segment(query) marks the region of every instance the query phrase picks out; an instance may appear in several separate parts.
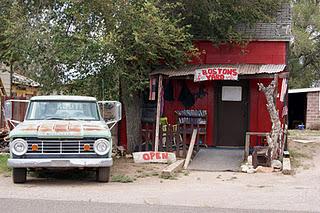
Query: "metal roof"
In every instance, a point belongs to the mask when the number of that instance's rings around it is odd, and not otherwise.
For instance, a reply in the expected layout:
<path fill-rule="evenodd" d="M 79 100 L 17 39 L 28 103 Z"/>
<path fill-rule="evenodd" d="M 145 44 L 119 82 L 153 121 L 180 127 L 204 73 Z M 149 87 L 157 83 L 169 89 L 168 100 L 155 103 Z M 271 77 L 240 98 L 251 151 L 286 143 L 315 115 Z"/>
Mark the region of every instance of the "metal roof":
<path fill-rule="evenodd" d="M 13 73 L 13 83 L 16 84 L 28 86 L 35 87 L 39 87 L 40 85 L 39 83 L 25 76 L 21 75 L 17 73 Z"/>
<path fill-rule="evenodd" d="M 30 99 L 30 100 L 35 101 L 43 100 L 44 101 L 48 100 L 49 101 L 67 101 L 97 101 L 96 98 L 92 97 L 84 96 L 76 96 L 58 95 L 51 95 L 47 96 L 35 96 Z"/>
<path fill-rule="evenodd" d="M 239 24 L 236 28 L 238 32 L 244 35 L 244 38 L 258 40 L 273 40 L 290 41 L 292 38 L 291 32 L 292 12 L 292 8 L 290 4 L 286 3 L 287 4 L 282 4 L 281 8 L 278 10 L 273 22 L 269 22 L 267 23 L 263 22 L 259 22 L 255 24 L 251 25 L 253 26 L 243 24 Z"/>
<path fill-rule="evenodd" d="M 291 94 L 297 93 L 301 93 L 316 92 L 320 92 L 320 87 L 316 87 L 318 88 L 306 88 L 294 89 L 290 89 L 289 92 Z"/>
<path fill-rule="evenodd" d="M 12 76 L 13 79 L 12 80 L 13 84 L 28 86 L 35 87 L 39 87 L 40 85 L 39 83 L 28 77 L 22 75 L 15 72 L 14 72 Z M 5 80 L 10 81 L 9 79 L 10 73 L 9 67 L 4 64 L 5 63 L 0 63 L 0 77 L 5 79 L 2 79 L 4 84 L 10 84 L 10 82 L 4 82 Z M 7 90 L 9 90 L 8 88 Z M 7 92 L 8 94 L 8 91 Z"/>
<path fill-rule="evenodd" d="M 269 74 L 278 73 L 284 71 L 284 70 L 286 66 L 285 64 L 259 64 L 261 65 L 253 64 L 206 64 L 202 65 L 186 65 L 176 69 L 171 68 L 163 69 L 156 70 L 151 73 L 151 75 L 162 74 L 171 77 L 183 76 L 194 75 L 194 73 L 196 69 L 212 68 L 219 68 L 223 67 L 234 68 L 238 68 L 239 74 L 240 75 L 266 74 L 265 73 Z"/>

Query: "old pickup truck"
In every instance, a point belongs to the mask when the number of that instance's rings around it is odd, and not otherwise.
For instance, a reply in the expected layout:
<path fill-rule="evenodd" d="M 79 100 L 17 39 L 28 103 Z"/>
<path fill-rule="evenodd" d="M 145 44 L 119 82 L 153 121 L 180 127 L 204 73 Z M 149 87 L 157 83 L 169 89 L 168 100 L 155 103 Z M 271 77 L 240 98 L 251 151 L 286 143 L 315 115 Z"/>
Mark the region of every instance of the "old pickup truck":
<path fill-rule="evenodd" d="M 72 96 L 37 96 L 32 98 L 28 101 L 28 105 L 24 121 L 18 124 L 10 133 L 10 153 L 11 157 L 8 161 L 8 166 L 13 168 L 13 183 L 22 183 L 26 182 L 27 170 L 39 168 L 47 169 L 58 168 L 84 168 L 95 169 L 98 182 L 108 182 L 110 178 L 110 167 L 114 164 L 111 156 L 112 150 L 112 139 L 110 130 L 121 118 L 121 103 L 114 101 L 108 101 L 98 102 L 94 97 Z M 8 100 L 5 105 L 5 113 L 8 121 L 14 121 L 12 118 L 12 104 L 16 100 Z M 99 104 L 106 106 L 107 112 L 100 110 Z M 109 120 L 103 120 L 102 113 L 107 114 Z"/>

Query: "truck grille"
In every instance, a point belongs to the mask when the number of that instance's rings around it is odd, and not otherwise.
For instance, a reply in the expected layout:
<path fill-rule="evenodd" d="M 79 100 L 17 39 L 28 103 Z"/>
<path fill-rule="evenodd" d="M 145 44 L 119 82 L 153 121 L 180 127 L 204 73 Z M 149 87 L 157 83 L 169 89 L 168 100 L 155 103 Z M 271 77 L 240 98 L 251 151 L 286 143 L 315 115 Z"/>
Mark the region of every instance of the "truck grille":
<path fill-rule="evenodd" d="M 36 139 L 30 140 L 31 139 L 27 140 L 28 144 L 28 149 L 27 154 L 95 154 L 94 150 L 93 149 L 94 139 L 84 139 L 76 140 L 72 139 L 68 140 L 53 140 L 49 139 L 45 140 Z M 90 147 L 91 148 L 87 151 L 83 150 L 85 145 Z M 38 150 L 36 151 L 32 150 L 32 146 L 37 146 Z"/>

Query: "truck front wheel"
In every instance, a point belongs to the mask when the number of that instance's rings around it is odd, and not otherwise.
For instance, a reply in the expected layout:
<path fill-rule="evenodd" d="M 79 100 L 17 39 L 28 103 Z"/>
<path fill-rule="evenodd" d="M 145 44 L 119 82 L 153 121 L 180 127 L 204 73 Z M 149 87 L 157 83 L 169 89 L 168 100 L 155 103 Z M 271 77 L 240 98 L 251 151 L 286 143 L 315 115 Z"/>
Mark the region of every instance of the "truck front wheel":
<path fill-rule="evenodd" d="M 97 168 L 96 174 L 96 178 L 98 182 L 109 182 L 110 180 L 110 167 L 99 167 L 101 168 Z"/>
<path fill-rule="evenodd" d="M 27 169 L 25 168 L 13 168 L 12 174 L 13 176 L 13 182 L 16 183 L 25 183 L 26 181 Z"/>

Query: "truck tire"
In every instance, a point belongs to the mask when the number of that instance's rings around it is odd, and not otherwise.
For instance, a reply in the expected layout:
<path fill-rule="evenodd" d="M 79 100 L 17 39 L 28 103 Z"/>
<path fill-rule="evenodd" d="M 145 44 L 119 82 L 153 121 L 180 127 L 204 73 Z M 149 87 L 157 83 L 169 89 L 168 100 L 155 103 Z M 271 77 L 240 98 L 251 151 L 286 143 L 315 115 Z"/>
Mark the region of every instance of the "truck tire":
<path fill-rule="evenodd" d="M 97 168 L 96 174 L 96 178 L 98 182 L 109 182 L 110 180 L 110 167 L 101 167 Z"/>
<path fill-rule="evenodd" d="M 27 169 L 25 168 L 13 168 L 12 174 L 13 176 L 13 182 L 16 183 L 25 183 L 26 181 Z"/>

